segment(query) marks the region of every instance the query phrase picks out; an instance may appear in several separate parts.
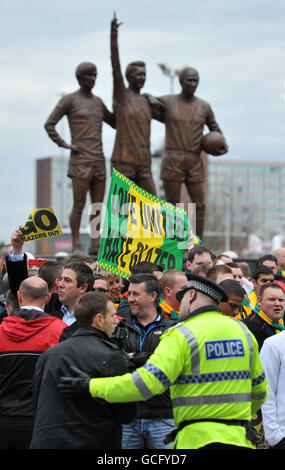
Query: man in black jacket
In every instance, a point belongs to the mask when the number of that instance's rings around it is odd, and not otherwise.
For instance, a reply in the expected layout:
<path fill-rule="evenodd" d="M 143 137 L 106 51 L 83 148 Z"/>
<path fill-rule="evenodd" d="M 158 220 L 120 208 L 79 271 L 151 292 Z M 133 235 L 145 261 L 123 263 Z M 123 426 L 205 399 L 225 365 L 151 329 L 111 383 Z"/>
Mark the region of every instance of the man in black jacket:
<path fill-rule="evenodd" d="M 119 324 L 117 328 L 117 335 L 120 336 L 119 332 L 124 328 L 127 333 L 124 343 L 123 349 L 130 354 L 133 367 L 133 369 L 144 364 L 159 344 L 160 337 L 164 331 L 177 323 L 171 320 L 167 320 L 159 306 L 161 294 L 161 286 L 156 277 L 152 274 L 136 274 L 129 277 L 128 302 L 131 310 Z M 139 402 L 136 417 L 131 424 L 123 425 L 123 434 L 122 447 L 125 449 L 162 449 L 170 447 L 163 443 L 165 435 L 174 429 L 173 416 L 169 390 L 161 395 L 152 398 L 144 402 Z"/>
<path fill-rule="evenodd" d="M 89 292 L 81 296 L 75 307 L 75 313 L 79 328 L 71 338 L 51 348 L 44 353 L 37 365 L 34 377 L 35 422 L 32 440 L 30 448 L 35 449 L 121 449 L 121 423 L 126 423 L 131 421 L 134 415 L 135 405 L 127 404 L 110 404 L 101 400 L 86 399 L 86 397 L 71 397 L 67 399 L 58 391 L 57 385 L 60 377 L 71 373 L 73 366 L 86 374 L 98 377 L 105 376 L 119 375 L 128 371 L 127 360 L 115 342 L 110 339 L 115 325 L 115 308 L 111 299 L 101 292 Z"/>

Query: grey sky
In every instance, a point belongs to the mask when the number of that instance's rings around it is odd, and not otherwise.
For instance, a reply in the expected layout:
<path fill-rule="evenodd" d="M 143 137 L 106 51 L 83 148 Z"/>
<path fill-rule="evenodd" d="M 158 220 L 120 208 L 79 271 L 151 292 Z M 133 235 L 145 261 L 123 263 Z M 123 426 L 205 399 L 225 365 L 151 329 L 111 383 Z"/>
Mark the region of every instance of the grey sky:
<path fill-rule="evenodd" d="M 196 95 L 210 102 L 230 147 L 228 155 L 221 158 L 244 159 L 280 160 L 284 158 L 285 69 L 284 64 L 285 2 L 277 0 L 204 0 L 200 3 L 189 0 L 145 0 L 134 2 L 130 0 L 113 1 L 109 0 L 51 0 L 47 2 L 42 0 L 1 0 L 0 34 L 1 41 L 0 60 L 0 126 L 2 174 L 0 212 L 2 220 L 0 238 L 8 242 L 12 230 L 25 221 L 35 205 L 35 159 L 51 155 L 60 155 L 60 149 L 50 141 L 43 128 L 45 120 L 63 92 L 68 93 L 77 88 L 74 72 L 76 65 L 85 60 L 94 61 L 98 68 L 98 79 L 93 92 L 101 97 L 110 109 L 112 104 L 112 82 L 109 45 L 109 28 L 114 9 L 123 24 L 118 32 L 122 69 L 132 60 L 141 59 L 147 63 L 147 78 L 144 91 L 158 95 L 169 94 L 170 80 L 161 73 L 156 63 L 165 62 L 175 69 L 187 64 L 197 68 L 200 74 L 200 83 Z M 164 129 L 162 124 L 154 122 L 152 126 L 152 150 L 163 144 Z M 114 130 L 104 125 L 103 142 L 106 157 L 111 155 L 114 139 Z M 180 89 L 176 79 L 175 94 Z M 68 141 L 68 131 L 65 125 L 65 136 Z"/>

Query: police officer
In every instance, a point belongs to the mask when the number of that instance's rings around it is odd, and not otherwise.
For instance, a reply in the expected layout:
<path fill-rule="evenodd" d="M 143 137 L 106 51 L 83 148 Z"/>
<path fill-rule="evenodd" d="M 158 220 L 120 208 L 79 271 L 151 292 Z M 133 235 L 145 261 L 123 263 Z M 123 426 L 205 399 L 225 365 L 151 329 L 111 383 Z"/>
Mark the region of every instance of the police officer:
<path fill-rule="evenodd" d="M 75 377 L 62 377 L 59 384 L 60 390 L 64 393 L 86 394 L 112 402 L 120 402 L 146 400 L 154 395 L 163 393 L 169 386 L 171 396 L 175 423 L 177 428 L 170 438 L 174 438 L 174 448 L 180 449 L 217 448 L 256 448 L 256 437 L 250 425 L 251 416 L 261 407 L 267 396 L 267 383 L 259 356 L 257 342 L 243 323 L 232 318 L 224 316 L 218 306 L 220 302 L 229 299 L 223 289 L 213 281 L 204 277 L 191 273 L 186 287 L 176 295 L 181 302 L 180 317 L 183 321 L 166 331 L 161 337 L 160 343 L 145 365 L 132 373 L 117 377 L 93 379 L 80 376 L 80 371 L 74 371 Z"/>

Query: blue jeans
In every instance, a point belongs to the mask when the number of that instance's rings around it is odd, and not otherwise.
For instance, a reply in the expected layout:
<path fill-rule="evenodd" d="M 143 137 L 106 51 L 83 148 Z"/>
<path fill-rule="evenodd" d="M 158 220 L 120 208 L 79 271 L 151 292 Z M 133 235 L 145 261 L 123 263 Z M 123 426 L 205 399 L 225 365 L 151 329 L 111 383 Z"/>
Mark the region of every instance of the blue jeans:
<path fill-rule="evenodd" d="M 122 435 L 122 449 L 170 449 L 174 443 L 164 444 L 163 441 L 165 436 L 175 428 L 173 419 L 154 419 L 140 418 L 134 420 L 130 424 L 121 426 L 123 430 Z"/>

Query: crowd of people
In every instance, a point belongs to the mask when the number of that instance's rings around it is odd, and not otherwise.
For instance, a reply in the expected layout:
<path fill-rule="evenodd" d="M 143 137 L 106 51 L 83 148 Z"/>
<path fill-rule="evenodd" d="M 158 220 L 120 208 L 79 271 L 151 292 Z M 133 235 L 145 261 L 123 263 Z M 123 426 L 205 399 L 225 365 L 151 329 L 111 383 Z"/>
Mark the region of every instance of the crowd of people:
<path fill-rule="evenodd" d="M 170 449 L 174 443 L 165 436 L 184 436 L 177 448 L 198 448 L 215 444 L 255 448 L 285 448 L 285 422 L 283 388 L 285 374 L 283 353 L 285 342 L 283 317 L 285 305 L 285 247 L 256 260 L 255 267 L 233 259 L 225 253 L 216 255 L 204 246 L 196 246 L 186 253 L 182 269 L 163 271 L 160 266 L 150 262 L 142 262 L 134 266 L 128 280 L 101 269 L 93 259 L 78 253 L 57 261 L 29 262 L 29 254 L 25 253 L 21 227 L 12 232 L 10 245 L 3 248 L 1 253 L 0 306 L 0 449 L 37 449 L 73 448 L 114 449 Z M 229 413 L 219 408 L 214 420 L 215 412 L 205 413 L 202 388 L 192 395 L 201 399 L 194 412 L 193 418 L 184 416 L 186 405 L 174 405 L 176 392 L 184 387 L 203 387 L 219 374 L 210 368 L 202 374 L 204 360 L 208 367 L 220 358 L 250 363 L 250 377 L 243 370 L 224 370 L 218 383 L 219 387 L 233 387 L 233 397 L 237 383 L 251 381 L 249 398 L 244 403 L 234 402 Z M 212 316 L 202 326 L 206 357 L 200 349 L 199 362 L 196 356 L 195 322 L 188 318 L 199 318 L 210 311 L 218 316 L 215 321 L 226 338 L 221 342 L 214 340 Z M 227 318 L 227 331 L 240 331 L 241 338 L 231 341 L 221 320 Z M 244 424 L 247 415 L 251 426 L 241 438 L 236 428 Z M 182 354 L 185 336 L 190 346 L 190 354 Z M 116 382 L 102 382 L 102 396 L 100 378 L 115 377 Z M 183 434 L 185 426 L 191 428 L 191 435 Z M 94 378 L 99 379 L 98 386 L 92 386 Z M 165 367 L 160 365 L 161 357 L 165 358 Z M 203 407 L 201 417 L 194 414 Z M 246 354 L 245 338 L 250 346 Z M 189 374 L 182 374 L 183 366 Z M 126 380 L 132 376 L 132 385 Z M 228 425 L 227 430 L 218 427 Z M 239 412 L 233 411 L 239 405 Z"/>

